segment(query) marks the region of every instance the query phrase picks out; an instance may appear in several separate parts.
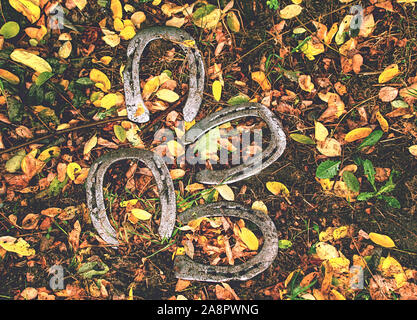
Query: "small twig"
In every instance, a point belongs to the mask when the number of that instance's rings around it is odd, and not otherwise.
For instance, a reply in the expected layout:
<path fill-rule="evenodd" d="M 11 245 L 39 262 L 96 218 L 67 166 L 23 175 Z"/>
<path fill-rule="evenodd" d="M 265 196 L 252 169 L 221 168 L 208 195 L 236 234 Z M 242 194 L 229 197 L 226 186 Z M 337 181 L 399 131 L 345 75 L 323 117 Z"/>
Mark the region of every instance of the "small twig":
<path fill-rule="evenodd" d="M 127 116 L 122 116 L 118 117 L 115 117 L 99 121 L 97 121 L 76 127 L 74 127 L 53 132 L 53 133 L 41 137 L 35 138 L 19 145 L 0 151 L 0 155 L 18 150 L 31 144 L 38 143 L 44 140 L 54 138 L 54 137 L 68 133 L 79 130 L 93 127 L 105 124 L 112 122 L 127 120 Z"/>

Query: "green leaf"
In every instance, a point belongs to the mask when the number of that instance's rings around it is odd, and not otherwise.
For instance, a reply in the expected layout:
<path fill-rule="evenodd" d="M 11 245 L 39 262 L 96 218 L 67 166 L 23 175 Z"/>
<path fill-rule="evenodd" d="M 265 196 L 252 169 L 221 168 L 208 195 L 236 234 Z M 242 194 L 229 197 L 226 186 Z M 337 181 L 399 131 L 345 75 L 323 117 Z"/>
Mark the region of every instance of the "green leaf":
<path fill-rule="evenodd" d="M 387 204 L 394 208 L 400 209 L 401 208 L 401 204 L 400 203 L 395 197 L 391 196 L 380 195 L 380 199 L 381 198 L 387 202 Z"/>
<path fill-rule="evenodd" d="M 21 163 L 26 154 L 27 153 L 23 150 L 21 150 L 15 155 L 6 162 L 5 167 L 6 171 L 10 173 L 14 173 L 18 171 L 21 167 Z"/>
<path fill-rule="evenodd" d="M 359 150 L 363 149 L 362 148 L 375 145 L 381 138 L 383 134 L 383 131 L 381 130 L 374 130 L 370 135 L 366 137 L 363 141 L 358 147 Z"/>
<path fill-rule="evenodd" d="M 373 186 L 374 190 L 376 190 L 375 183 L 375 173 L 376 173 L 372 163 L 369 159 L 367 159 L 363 161 L 363 165 L 365 176 L 366 174 L 367 179 L 371 184 Z"/>
<path fill-rule="evenodd" d="M 37 86 L 41 86 L 52 77 L 53 77 L 54 74 L 50 72 L 42 72 L 37 78 L 35 82 L 35 83 Z"/>
<path fill-rule="evenodd" d="M 202 156 L 209 154 L 215 153 L 218 151 L 219 147 L 218 140 L 221 136 L 219 127 L 216 127 L 208 132 L 196 142 L 195 146 L 193 150 L 194 152 L 198 151 Z"/>
<path fill-rule="evenodd" d="M 377 192 L 363 192 L 359 194 L 357 198 L 358 201 L 366 201 L 374 197 L 375 197 L 376 193 Z"/>
<path fill-rule="evenodd" d="M 393 108 L 409 108 L 409 106 L 405 101 L 401 100 L 395 100 L 391 102 L 391 104 Z"/>
<path fill-rule="evenodd" d="M 279 240 L 278 245 L 279 249 L 287 249 L 291 247 L 292 246 L 292 242 L 289 240 Z"/>
<path fill-rule="evenodd" d="M 194 22 L 206 16 L 211 13 L 211 12 L 217 8 L 216 6 L 211 4 L 207 4 L 202 6 L 195 11 L 192 17 Z"/>
<path fill-rule="evenodd" d="M 7 97 L 8 117 L 10 121 L 14 123 L 21 122 L 23 118 L 24 108 L 23 104 L 18 100 L 13 97 L 8 96 L 10 97 Z"/>
<path fill-rule="evenodd" d="M 0 35 L 2 35 L 5 39 L 9 39 L 15 37 L 20 31 L 20 27 L 18 23 L 13 21 L 8 21 L 10 22 L 6 22 L 1 28 L 0 31 Z"/>
<path fill-rule="evenodd" d="M 290 137 L 294 140 L 298 142 L 303 144 L 314 145 L 315 143 L 315 141 L 309 137 L 305 135 L 299 134 L 290 134 Z"/>
<path fill-rule="evenodd" d="M 359 192 L 360 188 L 360 185 L 358 180 L 354 174 L 352 172 L 348 171 L 344 171 L 343 174 L 343 180 L 346 184 L 349 189 L 355 192 Z"/>
<path fill-rule="evenodd" d="M 319 165 L 316 170 L 316 177 L 320 178 L 321 179 L 330 179 L 334 177 L 337 173 L 341 162 L 339 161 L 326 160 Z"/>
<path fill-rule="evenodd" d="M 242 103 L 248 102 L 250 99 L 247 95 L 241 94 L 238 95 L 233 97 L 228 100 L 227 103 L 231 105 L 236 105 Z"/>
<path fill-rule="evenodd" d="M 92 85 L 95 83 L 88 77 L 84 77 L 77 79 L 75 82 L 80 85 L 87 86 Z"/>
<path fill-rule="evenodd" d="M 118 140 L 122 142 L 122 143 L 125 142 L 126 138 L 126 133 L 125 129 L 121 126 L 120 125 L 116 125 L 112 128 L 114 128 L 114 132 Z"/>

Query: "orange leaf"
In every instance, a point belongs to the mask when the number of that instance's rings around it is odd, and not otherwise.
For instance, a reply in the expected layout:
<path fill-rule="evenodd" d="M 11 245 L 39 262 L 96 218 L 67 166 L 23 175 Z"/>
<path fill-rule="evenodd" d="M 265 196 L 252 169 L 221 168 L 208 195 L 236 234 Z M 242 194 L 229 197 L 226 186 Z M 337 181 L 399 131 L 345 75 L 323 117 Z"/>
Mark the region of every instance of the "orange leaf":
<path fill-rule="evenodd" d="M 345 140 L 347 142 L 352 142 L 357 140 L 362 139 L 368 136 L 372 131 L 372 129 L 368 127 L 361 127 L 363 128 L 358 128 L 351 130 L 347 135 L 346 133 Z"/>

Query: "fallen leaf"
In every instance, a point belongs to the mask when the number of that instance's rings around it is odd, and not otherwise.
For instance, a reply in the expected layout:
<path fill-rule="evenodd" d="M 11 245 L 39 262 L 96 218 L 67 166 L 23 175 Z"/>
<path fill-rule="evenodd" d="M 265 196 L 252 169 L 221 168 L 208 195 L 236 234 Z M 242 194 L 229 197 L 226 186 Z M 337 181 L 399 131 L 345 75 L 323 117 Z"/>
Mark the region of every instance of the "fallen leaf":
<path fill-rule="evenodd" d="M 357 140 L 365 138 L 371 134 L 372 130 L 371 128 L 367 127 L 363 127 L 361 128 L 357 128 L 352 130 L 346 134 L 345 139 L 346 142 L 353 142 Z"/>
<path fill-rule="evenodd" d="M 172 103 L 178 100 L 179 98 L 178 94 L 175 92 L 171 90 L 167 89 L 160 89 L 156 94 L 157 97 L 162 100 L 167 102 Z"/>
<path fill-rule="evenodd" d="M 9 71 L 4 69 L 0 69 L 0 78 L 5 80 L 14 85 L 21 83 L 19 77 Z"/>
<path fill-rule="evenodd" d="M 235 198 L 233 190 L 227 185 L 218 185 L 220 186 L 216 186 L 215 188 L 220 194 L 223 198 L 224 199 L 228 201 L 234 201 Z"/>
<path fill-rule="evenodd" d="M 120 18 L 118 19 L 122 19 L 122 17 L 123 11 L 121 2 L 118 0 L 111 0 L 110 7 L 113 14 L 113 19 Z"/>
<path fill-rule="evenodd" d="M 385 235 L 380 234 L 371 232 L 370 234 L 369 232 L 369 238 L 375 243 L 379 245 L 384 247 L 389 248 L 395 247 L 395 244 L 391 238 Z"/>
<path fill-rule="evenodd" d="M 398 90 L 397 88 L 386 86 L 388 87 L 383 87 L 379 92 L 379 98 L 384 102 L 390 102 L 394 100 L 397 96 L 399 91 Z"/>
<path fill-rule="evenodd" d="M 397 64 L 392 64 L 387 67 L 384 70 L 379 76 L 378 81 L 380 83 L 385 83 L 389 81 L 401 73 Z"/>
<path fill-rule="evenodd" d="M 36 228 L 38 224 L 40 217 L 40 215 L 38 214 L 31 213 L 27 215 L 26 215 L 24 219 L 22 221 L 22 228 L 26 230 L 32 230 Z"/>
<path fill-rule="evenodd" d="M 414 156 L 417 157 L 417 145 L 413 145 L 408 148 L 410 153 Z"/>
<path fill-rule="evenodd" d="M 314 85 L 311 80 L 311 76 L 309 75 L 300 75 L 298 79 L 298 83 L 299 83 L 301 89 L 305 91 L 310 92 L 314 89 Z"/>
<path fill-rule="evenodd" d="M 179 292 L 182 291 L 188 287 L 191 283 L 192 282 L 188 280 L 178 279 L 177 283 L 175 287 L 175 292 Z"/>
<path fill-rule="evenodd" d="M 323 141 L 318 141 L 317 144 L 317 150 L 324 155 L 328 157 L 336 157 L 341 155 L 341 153 L 342 149 L 340 144 L 336 139 L 332 138 L 327 138 Z"/>
<path fill-rule="evenodd" d="M 375 116 L 380 125 L 381 129 L 385 132 L 388 132 L 389 128 L 389 125 L 387 121 L 382 115 L 379 110 L 375 114 Z"/>
<path fill-rule="evenodd" d="M 329 133 L 328 130 L 321 122 L 315 121 L 315 139 L 318 141 L 325 141 Z"/>
<path fill-rule="evenodd" d="M 107 92 L 111 89 L 111 85 L 110 81 L 107 76 L 104 73 L 97 69 L 92 69 L 89 74 L 90 80 L 91 80 L 95 83 L 96 87 L 100 88 L 102 91 Z"/>
<path fill-rule="evenodd" d="M 316 253 L 320 260 L 328 260 L 330 259 L 339 257 L 339 254 L 337 250 L 334 246 L 324 242 L 318 242 L 316 246 Z"/>
<path fill-rule="evenodd" d="M 241 228 L 240 229 L 238 232 L 239 237 L 249 249 L 250 250 L 254 250 L 254 251 L 258 250 L 259 244 L 259 242 L 257 238 L 252 231 L 248 229 L 245 227 Z"/>
<path fill-rule="evenodd" d="M 32 287 L 28 287 L 24 289 L 20 294 L 25 300 L 31 300 L 35 299 L 38 295 L 38 290 Z"/>
<path fill-rule="evenodd" d="M 262 71 L 258 71 L 256 72 L 252 72 L 251 76 L 254 81 L 258 83 L 261 87 L 263 91 L 267 91 L 271 90 L 271 85 L 269 81 L 266 77 L 264 72 Z"/>
<path fill-rule="evenodd" d="M 132 215 L 139 220 L 147 220 L 151 219 L 152 216 L 153 215 L 148 212 L 144 210 L 136 208 L 133 208 L 131 211 Z"/>
<path fill-rule="evenodd" d="M 30 256 L 35 255 L 35 250 L 31 248 L 30 247 L 30 246 L 25 240 L 21 238 L 17 239 L 9 236 L 2 236 L 4 237 L 0 237 L 0 247 L 1 247 L 7 251 L 12 252 L 14 252 L 22 256 Z"/>
<path fill-rule="evenodd" d="M 299 15 L 301 12 L 303 8 L 300 5 L 296 4 L 290 4 L 292 5 L 288 5 L 281 10 L 280 11 L 280 17 L 283 19 L 291 19 Z"/>
<path fill-rule="evenodd" d="M 85 155 L 89 153 L 97 144 L 97 135 L 95 135 L 89 139 L 84 146 L 83 153 Z"/>
<path fill-rule="evenodd" d="M 266 214 L 268 214 L 268 210 L 266 205 L 261 201 L 255 201 L 252 205 L 252 207 L 250 207 L 254 210 L 257 210 L 262 212 Z"/>
<path fill-rule="evenodd" d="M 74 162 L 72 162 L 68 164 L 67 169 L 67 173 L 68 177 L 72 180 L 75 180 L 75 175 L 77 172 L 78 174 L 80 170 L 81 172 L 81 168 L 79 164 Z"/>
<path fill-rule="evenodd" d="M 171 140 L 167 142 L 167 145 L 168 149 L 172 156 L 177 157 L 184 155 L 185 151 L 184 147 L 179 143 L 175 140 Z"/>
<path fill-rule="evenodd" d="M 216 101 L 220 101 L 222 92 L 222 86 L 220 81 L 219 80 L 215 80 L 217 81 L 214 81 L 212 87 L 212 91 L 214 98 Z"/>
<path fill-rule="evenodd" d="M 284 196 L 289 196 L 290 194 L 288 188 L 283 184 L 279 182 L 271 181 L 273 182 L 267 182 L 266 185 L 267 189 L 273 194 L 275 195 L 279 195 L 281 194 Z"/>
<path fill-rule="evenodd" d="M 41 12 L 40 7 L 36 4 L 40 4 L 36 1 L 24 0 L 9 0 L 9 4 L 17 11 L 23 14 L 31 23 L 35 23 L 40 17 Z"/>
<path fill-rule="evenodd" d="M 41 73 L 46 72 L 52 72 L 52 69 L 48 62 L 42 58 L 34 54 L 22 49 L 15 49 L 10 55 L 10 57 L 13 61 L 18 62 L 31 68 L 37 72 Z"/>

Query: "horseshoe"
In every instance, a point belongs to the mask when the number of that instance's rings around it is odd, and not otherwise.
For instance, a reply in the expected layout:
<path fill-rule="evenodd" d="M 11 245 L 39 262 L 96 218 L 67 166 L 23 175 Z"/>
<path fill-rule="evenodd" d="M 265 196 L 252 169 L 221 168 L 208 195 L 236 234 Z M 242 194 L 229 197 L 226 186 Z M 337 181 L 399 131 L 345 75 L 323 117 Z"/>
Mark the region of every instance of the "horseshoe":
<path fill-rule="evenodd" d="M 194 41 L 194 39 L 184 30 L 173 27 L 161 27 L 152 27 L 140 30 L 130 42 L 127 49 L 127 55 L 128 59 L 127 64 L 123 73 L 126 102 L 128 117 L 133 122 L 141 123 L 149 121 L 149 111 L 145 106 L 141 93 L 139 74 L 141 56 L 147 44 L 156 39 L 162 39 L 169 40 L 178 44 L 187 55 L 190 71 L 189 89 L 188 98 L 183 109 L 184 120 L 188 122 L 192 121 L 197 114 L 201 104 L 203 96 L 205 71 L 203 60 L 199 51 L 196 47 L 191 47 L 184 44 L 185 41 Z M 145 112 L 140 115 L 136 115 L 138 106 L 142 106 Z"/>
<path fill-rule="evenodd" d="M 87 203 L 91 219 L 94 226 L 103 240 L 112 245 L 118 246 L 117 234 L 115 230 L 111 225 L 107 215 L 104 201 L 103 186 L 104 175 L 112 164 L 121 160 L 134 159 L 141 161 L 150 169 L 155 179 L 161 203 L 161 218 L 158 233 L 163 238 L 169 238 L 172 234 L 174 228 L 176 216 L 176 200 L 173 183 L 169 171 L 161 157 L 151 151 L 136 149 L 122 149 L 110 152 L 99 158 L 92 164 L 86 182 Z"/>
<path fill-rule="evenodd" d="M 268 215 L 260 211 L 249 209 L 237 203 L 222 201 L 194 207 L 187 210 L 179 214 L 178 218 L 182 224 L 186 224 L 191 221 L 203 217 L 224 216 L 235 217 L 249 220 L 257 225 L 262 232 L 264 237 L 264 242 L 261 250 L 257 255 L 245 262 L 239 265 L 227 266 L 213 266 L 196 263 L 187 256 L 175 256 L 174 265 L 175 276 L 180 279 L 213 282 L 223 282 L 233 280 L 239 280 L 244 281 L 252 278 L 267 269 L 273 262 L 278 252 L 278 241 L 277 232 L 274 224 Z"/>
<path fill-rule="evenodd" d="M 193 143 L 210 130 L 224 123 L 240 118 L 252 116 L 261 118 L 265 121 L 269 128 L 271 133 L 271 140 L 267 148 L 263 152 L 246 163 L 228 169 L 216 171 L 208 170 L 202 170 L 196 174 L 196 180 L 201 183 L 208 184 L 232 183 L 249 177 L 258 173 L 273 163 L 281 156 L 285 149 L 286 145 L 286 137 L 281 124 L 271 110 L 259 103 L 243 103 L 235 106 L 225 108 L 208 116 L 193 126 L 185 133 L 184 142 L 187 145 Z"/>

